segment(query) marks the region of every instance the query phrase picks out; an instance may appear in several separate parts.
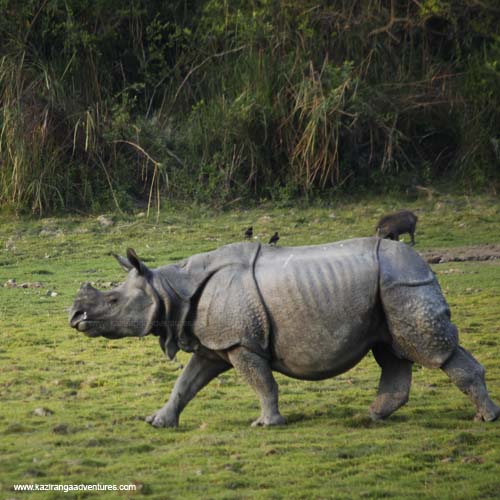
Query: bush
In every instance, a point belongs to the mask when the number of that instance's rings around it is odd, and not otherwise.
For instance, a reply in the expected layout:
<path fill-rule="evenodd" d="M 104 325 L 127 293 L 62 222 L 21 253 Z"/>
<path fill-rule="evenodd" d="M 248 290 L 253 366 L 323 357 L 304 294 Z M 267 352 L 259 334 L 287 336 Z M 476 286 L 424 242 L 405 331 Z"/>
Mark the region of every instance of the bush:
<path fill-rule="evenodd" d="M 162 196 L 196 199 L 221 205 L 235 199 L 318 194 L 332 190 L 407 188 L 419 183 L 460 183 L 470 188 L 493 185 L 499 181 L 500 145 L 497 127 L 500 116 L 500 30 L 495 0 L 474 3 L 448 0 L 398 1 L 260 2 L 210 0 L 169 2 L 136 0 L 126 5 L 116 0 L 18 1 L 0 0 L 0 162 L 0 205 L 37 213 L 62 208 L 126 207 L 131 200 L 144 199 L 150 206 L 159 205 Z"/>

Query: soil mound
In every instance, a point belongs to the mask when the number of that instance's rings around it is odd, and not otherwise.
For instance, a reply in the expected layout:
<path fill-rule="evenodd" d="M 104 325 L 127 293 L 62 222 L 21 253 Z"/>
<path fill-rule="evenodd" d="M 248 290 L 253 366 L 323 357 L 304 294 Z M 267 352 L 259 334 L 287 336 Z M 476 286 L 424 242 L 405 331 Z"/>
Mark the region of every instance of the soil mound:
<path fill-rule="evenodd" d="M 422 251 L 420 254 L 427 262 L 431 264 L 451 262 L 484 261 L 500 259 L 500 244 L 488 244 L 475 246 L 459 247 L 446 249 Z"/>

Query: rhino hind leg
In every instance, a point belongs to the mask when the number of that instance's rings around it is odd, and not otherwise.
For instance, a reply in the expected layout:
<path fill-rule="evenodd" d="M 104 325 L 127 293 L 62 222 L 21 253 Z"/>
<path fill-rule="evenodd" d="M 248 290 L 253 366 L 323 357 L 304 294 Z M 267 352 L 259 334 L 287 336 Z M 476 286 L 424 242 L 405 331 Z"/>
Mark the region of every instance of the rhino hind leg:
<path fill-rule="evenodd" d="M 285 420 L 279 412 L 278 403 L 278 386 L 273 376 L 269 361 L 243 347 L 237 347 L 228 351 L 228 358 L 235 369 L 252 388 L 255 392 L 260 400 L 261 414 L 259 418 L 252 423 L 252 426 L 285 425 Z"/>
<path fill-rule="evenodd" d="M 412 362 L 395 356 L 389 346 L 382 344 L 377 344 L 373 349 L 374 356 L 382 371 L 379 384 L 377 397 L 370 407 L 369 411 L 370 417 L 374 420 L 385 419 L 408 401 L 412 375 Z"/>
<path fill-rule="evenodd" d="M 490 422 L 496 420 L 500 415 L 500 409 L 489 397 L 485 383 L 485 370 L 481 364 L 467 351 L 458 345 L 451 357 L 447 360 L 441 368 L 450 378 L 455 383 L 459 389 L 469 397 L 475 406 L 477 411 L 475 420 Z"/>
<path fill-rule="evenodd" d="M 218 375 L 231 368 L 229 364 L 217 357 L 210 357 L 204 356 L 198 353 L 194 353 L 188 362 L 177 380 L 167 403 L 159 410 L 146 418 L 146 422 L 150 423 L 153 427 L 177 427 L 179 422 L 179 415 L 192 398 L 205 386 Z"/>

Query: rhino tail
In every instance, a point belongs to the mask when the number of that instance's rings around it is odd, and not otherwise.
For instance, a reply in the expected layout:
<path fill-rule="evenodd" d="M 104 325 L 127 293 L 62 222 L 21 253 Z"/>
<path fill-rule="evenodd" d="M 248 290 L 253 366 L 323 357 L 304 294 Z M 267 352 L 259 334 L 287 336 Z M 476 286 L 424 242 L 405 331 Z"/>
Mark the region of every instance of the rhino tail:
<path fill-rule="evenodd" d="M 452 354 L 458 344 L 458 335 L 456 327 L 451 322 L 450 310 L 434 274 L 428 265 L 414 250 L 402 243 L 385 240 L 380 240 L 378 251 L 379 269 L 379 287 L 381 300 L 392 341 L 393 350 L 401 357 L 431 368 L 441 367 Z"/>

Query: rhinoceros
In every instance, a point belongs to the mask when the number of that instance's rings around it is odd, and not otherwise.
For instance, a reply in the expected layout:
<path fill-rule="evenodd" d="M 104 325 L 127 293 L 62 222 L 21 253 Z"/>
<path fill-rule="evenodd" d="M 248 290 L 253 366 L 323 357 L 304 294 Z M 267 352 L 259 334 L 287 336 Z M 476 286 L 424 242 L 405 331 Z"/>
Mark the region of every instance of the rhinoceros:
<path fill-rule="evenodd" d="M 381 369 L 378 393 L 368 412 L 373 419 L 384 419 L 408 401 L 413 362 L 431 368 L 441 368 L 476 407 L 476 419 L 490 422 L 498 418 L 500 410 L 489 397 L 485 383 L 485 369 L 459 344 L 457 330 L 450 320 L 450 311 L 433 272 L 417 253 L 402 243 L 373 237 L 356 239 L 315 246 L 275 247 L 252 242 L 231 244 L 157 269 L 149 269 L 130 248 L 126 258 L 114 255 L 129 275 L 124 283 L 112 290 L 101 292 L 87 284 L 83 284 L 70 311 L 69 325 L 88 336 L 113 339 L 152 334 L 158 336 L 162 350 L 172 360 L 179 349 L 193 353 L 176 382 L 167 403 L 145 420 L 156 427 L 177 427 L 181 412 L 196 393 L 221 373 L 233 367 L 253 389 L 260 400 L 261 414 L 251 425 L 279 425 L 285 422 L 278 409 L 278 389 L 273 370 L 297 379 L 318 380 L 335 376 L 352 368 L 371 350 Z"/>

